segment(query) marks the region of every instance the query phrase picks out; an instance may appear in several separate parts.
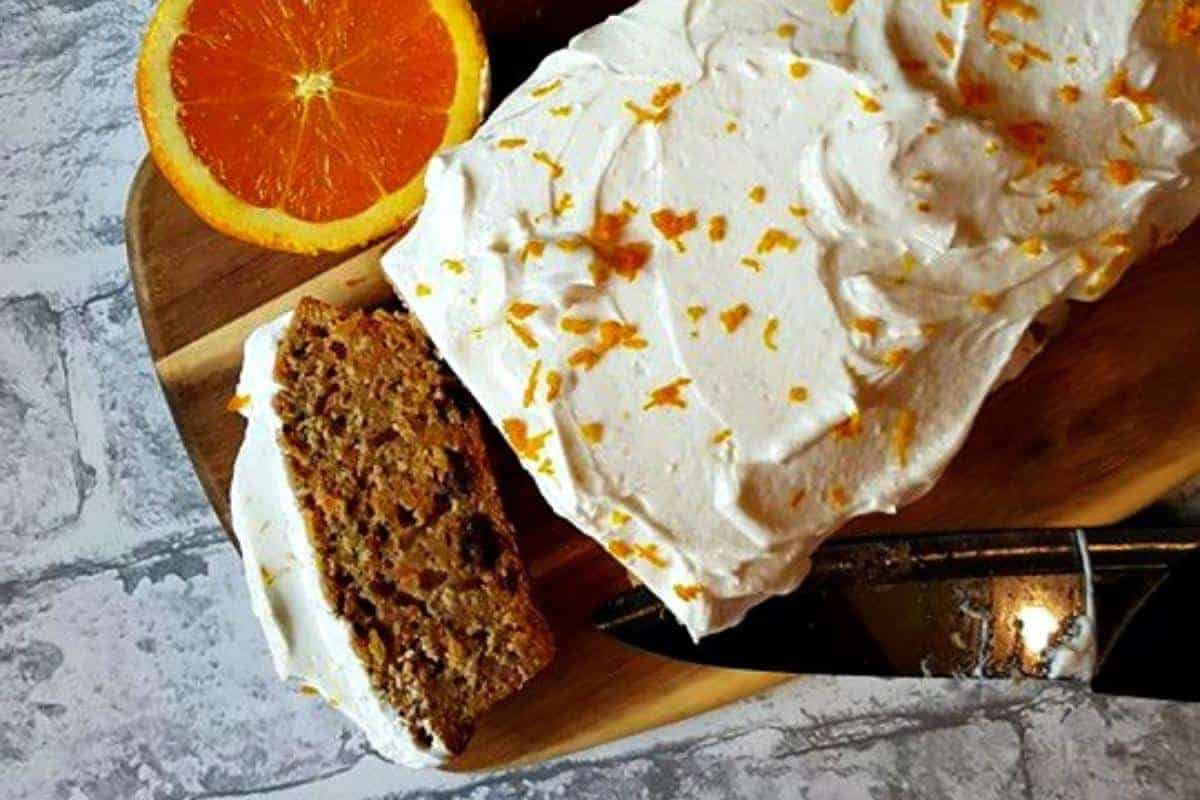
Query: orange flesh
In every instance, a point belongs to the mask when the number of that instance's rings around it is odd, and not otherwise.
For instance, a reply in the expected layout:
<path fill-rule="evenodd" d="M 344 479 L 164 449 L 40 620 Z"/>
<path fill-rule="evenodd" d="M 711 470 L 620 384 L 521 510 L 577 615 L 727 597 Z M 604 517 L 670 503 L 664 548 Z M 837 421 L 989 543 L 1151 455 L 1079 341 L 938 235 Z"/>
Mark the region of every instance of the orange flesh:
<path fill-rule="evenodd" d="M 454 97 L 457 75 L 453 41 L 444 23 L 423 0 L 317 0 L 305 3 L 300 0 L 193 0 L 182 33 L 174 43 L 170 59 L 172 87 L 179 104 L 177 118 L 195 154 L 230 193 L 255 206 L 280 208 L 290 215 L 309 222 L 322 222 L 354 215 L 410 182 L 439 147 L 448 124 L 447 111 Z"/>

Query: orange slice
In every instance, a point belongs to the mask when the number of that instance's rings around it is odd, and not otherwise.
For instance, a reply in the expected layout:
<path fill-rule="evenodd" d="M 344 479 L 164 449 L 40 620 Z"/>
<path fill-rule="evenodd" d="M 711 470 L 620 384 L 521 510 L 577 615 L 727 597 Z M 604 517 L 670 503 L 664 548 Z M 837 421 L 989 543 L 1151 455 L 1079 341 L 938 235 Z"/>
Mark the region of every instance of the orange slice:
<path fill-rule="evenodd" d="M 211 225 L 232 236 L 271 248 L 300 252 L 333 251 L 361 244 L 399 226 L 416 212 L 423 198 L 423 172 L 428 161 L 439 149 L 468 139 L 479 123 L 487 92 L 487 57 L 477 20 L 467 0 L 161 0 L 147 32 L 137 69 L 138 103 L 153 159 L 186 203 Z"/>

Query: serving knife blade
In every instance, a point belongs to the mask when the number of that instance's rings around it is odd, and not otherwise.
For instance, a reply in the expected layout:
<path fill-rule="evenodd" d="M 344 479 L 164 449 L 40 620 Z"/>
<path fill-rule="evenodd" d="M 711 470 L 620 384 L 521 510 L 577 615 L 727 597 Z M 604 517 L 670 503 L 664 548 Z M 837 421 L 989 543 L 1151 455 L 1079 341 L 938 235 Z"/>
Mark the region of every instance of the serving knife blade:
<path fill-rule="evenodd" d="M 1048 529 L 958 532 L 829 541 L 815 552 L 811 574 L 796 592 L 767 601 L 751 611 L 739 626 L 695 642 L 650 591 L 639 587 L 608 602 L 595 614 L 596 626 L 629 645 L 664 656 L 712 666 L 797 673 L 896 676 L 1072 679 L 1089 682 L 1097 692 L 1200 701 L 1200 685 L 1192 674 L 1186 622 L 1200 598 L 1200 527 L 1127 529 Z"/>

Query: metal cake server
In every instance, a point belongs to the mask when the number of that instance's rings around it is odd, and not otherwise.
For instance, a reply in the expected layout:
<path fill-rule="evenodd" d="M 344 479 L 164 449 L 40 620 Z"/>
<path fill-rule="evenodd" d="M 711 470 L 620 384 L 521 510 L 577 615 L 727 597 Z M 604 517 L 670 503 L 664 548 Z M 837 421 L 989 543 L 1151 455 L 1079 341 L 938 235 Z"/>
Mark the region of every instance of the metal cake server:
<path fill-rule="evenodd" d="M 1194 676 L 1188 620 L 1200 607 L 1200 527 L 1073 530 L 1048 529 L 946 533 L 830 541 L 816 551 L 811 574 L 795 593 L 770 600 L 753 609 L 741 625 L 696 643 L 646 588 L 633 589 L 601 607 L 594 618 L 598 627 L 629 645 L 667 657 L 713 666 L 782 672 L 934 677 L 1051 678 L 1087 681 L 1098 692 L 1194 701 L 1200 699 L 1200 683 Z"/>

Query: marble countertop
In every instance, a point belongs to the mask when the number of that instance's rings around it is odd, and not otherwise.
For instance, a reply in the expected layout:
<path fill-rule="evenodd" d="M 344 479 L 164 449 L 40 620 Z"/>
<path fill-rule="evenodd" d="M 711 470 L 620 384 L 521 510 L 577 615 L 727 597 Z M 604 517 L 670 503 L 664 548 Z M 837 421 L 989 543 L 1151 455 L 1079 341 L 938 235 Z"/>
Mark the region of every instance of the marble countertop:
<path fill-rule="evenodd" d="M 277 682 L 247 600 L 236 558 L 196 483 L 152 374 L 127 276 L 122 229 L 124 193 L 145 148 L 131 101 L 132 69 L 139 35 L 152 5 L 146 0 L 0 0 L 0 565 L 0 796 L 7 798 L 381 798 L 385 797 L 750 798 L 1164 798 L 1200 796 L 1200 706 L 1100 697 L 1069 685 L 821 678 L 798 680 L 765 695 L 680 724 L 526 770 L 472 776 L 407 771 L 380 760 L 338 714 Z M 1180 490 L 1173 507 L 1184 518 L 1200 519 L 1194 492 Z"/>

